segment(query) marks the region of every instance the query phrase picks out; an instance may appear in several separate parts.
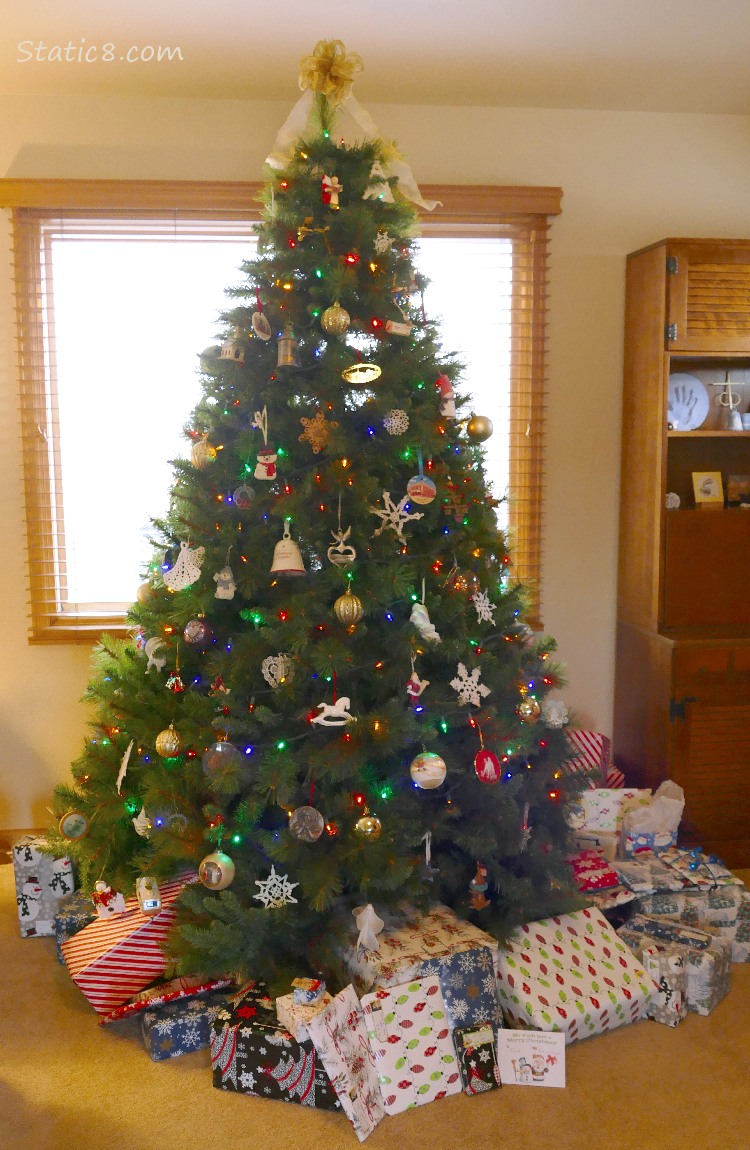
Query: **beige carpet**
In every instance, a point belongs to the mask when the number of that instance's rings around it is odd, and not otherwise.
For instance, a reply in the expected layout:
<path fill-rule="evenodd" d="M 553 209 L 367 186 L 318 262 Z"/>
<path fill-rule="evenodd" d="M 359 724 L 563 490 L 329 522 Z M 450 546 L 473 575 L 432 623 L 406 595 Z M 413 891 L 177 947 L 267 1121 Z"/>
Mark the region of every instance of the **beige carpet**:
<path fill-rule="evenodd" d="M 155 1064 L 140 1046 L 133 1022 L 101 1030 L 90 1007 L 54 957 L 54 940 L 18 937 L 11 866 L 0 866 L 0 966 L 2 985 L 0 1016 L 0 1150 L 224 1150 L 251 1145 L 256 1150 L 296 1146 L 309 1150 L 354 1150 L 357 1140 L 344 1116 L 225 1093 L 212 1087 L 208 1052 L 203 1051 Z M 733 990 L 708 1019 L 691 1015 L 675 1030 L 647 1021 L 568 1047 L 566 1090 L 508 1086 L 477 1098 L 458 1095 L 385 1120 L 366 1142 L 371 1150 L 485 1150 L 508 1146 L 518 1150 L 747 1150 L 750 1145 L 750 964 L 733 968 Z"/>

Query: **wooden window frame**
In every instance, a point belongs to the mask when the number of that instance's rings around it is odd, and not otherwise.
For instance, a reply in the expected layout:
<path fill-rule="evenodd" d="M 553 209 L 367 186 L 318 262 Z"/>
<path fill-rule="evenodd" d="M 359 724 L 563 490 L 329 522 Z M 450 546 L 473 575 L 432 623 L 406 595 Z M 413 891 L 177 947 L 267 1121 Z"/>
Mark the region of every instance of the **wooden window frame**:
<path fill-rule="evenodd" d="M 47 441 L 51 388 L 44 346 L 45 289 L 40 251 L 40 223 L 65 213 L 140 218 L 260 219 L 260 182 L 238 182 L 0 179 L 0 207 L 11 209 L 12 217 L 30 610 L 29 642 L 81 642 L 89 644 L 102 633 L 127 634 L 124 613 L 56 613 L 53 608 L 59 576 L 56 541 L 63 532 L 53 492 L 61 479 L 51 464 Z M 514 240 L 510 417 L 509 524 L 513 575 L 528 587 L 527 621 L 535 628 L 541 628 L 542 510 L 543 488 L 547 271 L 549 218 L 561 213 L 562 189 L 553 187 L 422 185 L 423 196 L 442 202 L 436 214 L 422 214 L 425 236 L 493 236 Z"/>

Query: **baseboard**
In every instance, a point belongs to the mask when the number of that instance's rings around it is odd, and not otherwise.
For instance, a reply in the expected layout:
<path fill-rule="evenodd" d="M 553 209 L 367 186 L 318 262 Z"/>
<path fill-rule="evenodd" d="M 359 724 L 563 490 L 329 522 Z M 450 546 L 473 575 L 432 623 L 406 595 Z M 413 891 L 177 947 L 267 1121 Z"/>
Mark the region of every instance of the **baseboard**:
<path fill-rule="evenodd" d="M 0 829 L 0 862 L 11 861 L 11 852 L 12 846 L 25 834 L 44 835 L 45 828 L 27 828 L 25 829 Z"/>

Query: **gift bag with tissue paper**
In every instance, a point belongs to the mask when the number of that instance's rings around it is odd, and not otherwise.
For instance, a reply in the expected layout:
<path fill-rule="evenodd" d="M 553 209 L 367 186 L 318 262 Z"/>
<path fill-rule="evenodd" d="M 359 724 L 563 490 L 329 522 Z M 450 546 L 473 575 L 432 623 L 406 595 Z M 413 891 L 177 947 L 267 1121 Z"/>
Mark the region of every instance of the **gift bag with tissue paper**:
<path fill-rule="evenodd" d="M 676 843 L 678 829 L 684 807 L 684 793 L 682 787 L 671 781 L 666 781 L 661 784 L 648 805 L 624 813 L 621 837 L 621 853 L 626 858 L 645 851 L 660 853 Z"/>

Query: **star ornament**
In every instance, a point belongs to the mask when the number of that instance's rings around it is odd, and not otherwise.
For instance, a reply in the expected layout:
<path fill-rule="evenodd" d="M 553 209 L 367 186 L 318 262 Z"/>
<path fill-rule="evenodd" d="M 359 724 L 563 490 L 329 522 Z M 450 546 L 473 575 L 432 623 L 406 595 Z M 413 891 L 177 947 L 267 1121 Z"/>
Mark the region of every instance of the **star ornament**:
<path fill-rule="evenodd" d="M 423 519 L 423 513 L 409 513 L 405 509 L 409 499 L 408 494 L 402 497 L 398 504 L 393 503 L 390 492 L 384 491 L 382 495 L 384 508 L 370 507 L 370 511 L 382 520 L 380 527 L 373 533 L 374 537 L 379 535 L 388 528 L 393 530 L 401 542 L 405 543 L 403 532 L 403 527 L 408 521 Z"/>
<path fill-rule="evenodd" d="M 458 702 L 462 704 L 472 704 L 480 707 L 482 698 L 490 694 L 490 689 L 485 685 L 479 682 L 481 672 L 478 666 L 470 673 L 463 663 L 459 662 L 456 677 L 449 683 L 458 693 Z"/>
<path fill-rule="evenodd" d="M 255 884 L 259 886 L 259 893 L 252 897 L 261 901 L 266 909 L 271 909 L 281 907 L 287 904 L 296 904 L 298 900 L 292 896 L 292 890 L 300 883 L 289 883 L 287 875 L 277 875 L 272 864 L 270 876 L 265 880 L 255 880 Z"/>
<path fill-rule="evenodd" d="M 312 419 L 303 417 L 299 420 L 305 430 L 299 437 L 300 442 L 308 440 L 314 453 L 318 454 L 327 444 L 332 430 L 338 428 L 338 421 L 327 422 L 323 410 L 318 410 Z"/>

